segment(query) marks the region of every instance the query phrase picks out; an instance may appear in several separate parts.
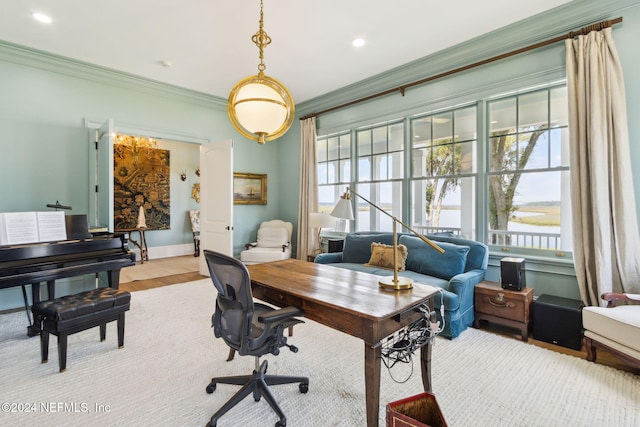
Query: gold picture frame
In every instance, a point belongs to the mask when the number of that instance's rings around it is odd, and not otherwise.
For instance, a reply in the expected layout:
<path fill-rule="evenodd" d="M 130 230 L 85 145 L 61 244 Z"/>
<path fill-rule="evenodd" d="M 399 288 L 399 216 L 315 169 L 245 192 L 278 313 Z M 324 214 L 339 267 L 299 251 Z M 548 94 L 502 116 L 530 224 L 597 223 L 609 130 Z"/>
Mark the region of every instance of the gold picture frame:
<path fill-rule="evenodd" d="M 233 204 L 267 204 L 267 174 L 240 173 L 233 172 Z"/>

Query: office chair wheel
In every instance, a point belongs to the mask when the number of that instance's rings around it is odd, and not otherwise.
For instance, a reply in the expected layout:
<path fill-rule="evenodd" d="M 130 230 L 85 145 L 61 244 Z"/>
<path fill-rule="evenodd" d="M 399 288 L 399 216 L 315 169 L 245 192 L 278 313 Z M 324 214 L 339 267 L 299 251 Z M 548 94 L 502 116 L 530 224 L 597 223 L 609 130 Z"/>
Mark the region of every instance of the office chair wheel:
<path fill-rule="evenodd" d="M 210 383 L 206 388 L 206 392 L 207 394 L 211 394 L 215 391 L 216 387 L 216 384 L 214 383 Z"/>
<path fill-rule="evenodd" d="M 299 391 L 304 394 L 306 394 L 308 392 L 308 388 L 309 384 L 307 383 L 300 383 L 299 386 Z"/>
<path fill-rule="evenodd" d="M 276 421 L 275 427 L 286 427 L 286 419 L 282 420 L 281 420 L 277 422 Z"/>

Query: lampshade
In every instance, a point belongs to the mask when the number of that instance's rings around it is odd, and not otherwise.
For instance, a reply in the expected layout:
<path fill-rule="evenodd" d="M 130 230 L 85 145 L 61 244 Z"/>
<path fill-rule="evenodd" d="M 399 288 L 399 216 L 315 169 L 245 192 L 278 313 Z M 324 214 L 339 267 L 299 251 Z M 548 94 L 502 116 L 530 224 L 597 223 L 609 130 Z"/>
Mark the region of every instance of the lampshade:
<path fill-rule="evenodd" d="M 350 197 L 346 198 L 342 195 L 340 199 L 334 208 L 330 215 L 337 218 L 349 220 L 354 220 L 354 215 L 351 203 Z"/>
<path fill-rule="evenodd" d="M 234 127 L 243 135 L 251 139 L 255 139 L 260 144 L 273 140 L 283 135 L 290 127 L 294 120 L 295 108 L 291 95 L 285 86 L 277 80 L 264 74 L 266 66 L 263 62 L 263 51 L 266 46 L 271 43 L 271 39 L 264 30 L 263 11 L 263 4 L 261 0 L 260 9 L 259 31 L 251 38 L 259 49 L 260 62 L 258 66 L 258 74 L 245 78 L 236 84 L 230 93 L 227 105 L 228 115 Z"/>
<path fill-rule="evenodd" d="M 336 219 L 330 215 L 326 213 L 317 212 L 309 213 L 309 228 L 334 228 Z"/>

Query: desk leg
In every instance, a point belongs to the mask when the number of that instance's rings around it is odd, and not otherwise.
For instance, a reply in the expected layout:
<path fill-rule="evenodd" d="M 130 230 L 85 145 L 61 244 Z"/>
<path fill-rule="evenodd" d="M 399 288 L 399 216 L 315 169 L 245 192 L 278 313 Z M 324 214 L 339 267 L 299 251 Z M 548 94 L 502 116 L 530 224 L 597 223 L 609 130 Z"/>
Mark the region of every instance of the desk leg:
<path fill-rule="evenodd" d="M 381 345 L 375 346 L 365 343 L 365 374 L 366 404 L 367 427 L 378 427 L 379 423 L 379 414 L 381 363 Z"/>
<path fill-rule="evenodd" d="M 421 366 L 423 386 L 425 391 L 432 392 L 431 369 L 432 346 L 429 340 L 421 347 Z"/>

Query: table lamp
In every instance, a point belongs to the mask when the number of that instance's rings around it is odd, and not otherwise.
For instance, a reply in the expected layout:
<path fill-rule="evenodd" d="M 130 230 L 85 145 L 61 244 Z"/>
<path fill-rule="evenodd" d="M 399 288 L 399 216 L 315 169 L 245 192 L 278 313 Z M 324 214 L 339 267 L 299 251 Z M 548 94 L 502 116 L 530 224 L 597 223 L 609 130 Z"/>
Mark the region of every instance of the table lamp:
<path fill-rule="evenodd" d="M 322 228 L 331 228 L 335 226 L 335 220 L 332 216 L 327 213 L 317 212 L 313 212 L 309 214 L 309 228 L 318 228 L 317 235 L 317 244 L 318 248 L 314 249 L 314 253 L 322 252 L 320 236 Z"/>
<path fill-rule="evenodd" d="M 349 219 L 353 219 L 353 213 L 350 201 L 350 193 L 352 193 L 392 219 L 393 223 L 393 276 L 388 276 L 382 277 L 379 281 L 379 286 L 385 289 L 398 290 L 411 289 L 413 286 L 413 279 L 398 276 L 397 243 L 397 222 L 401 225 L 440 253 L 445 253 L 443 249 L 435 243 L 419 233 L 415 231 L 410 227 L 375 204 L 347 187 L 344 194 L 341 197 L 331 215 L 336 216 L 334 212 L 347 215 L 347 210 L 351 212 Z"/>

